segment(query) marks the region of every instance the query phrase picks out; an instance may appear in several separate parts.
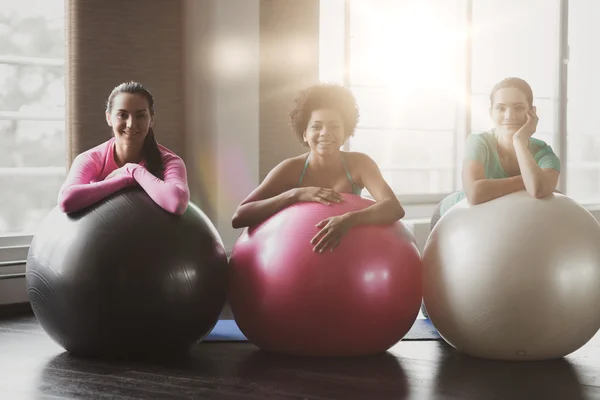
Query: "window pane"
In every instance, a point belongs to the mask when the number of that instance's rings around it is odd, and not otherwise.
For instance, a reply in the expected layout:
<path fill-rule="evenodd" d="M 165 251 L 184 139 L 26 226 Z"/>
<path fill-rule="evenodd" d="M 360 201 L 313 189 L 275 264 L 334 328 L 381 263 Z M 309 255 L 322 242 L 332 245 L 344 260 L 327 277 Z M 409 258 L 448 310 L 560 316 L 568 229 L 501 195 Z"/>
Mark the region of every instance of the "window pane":
<path fill-rule="evenodd" d="M 559 0 L 528 0 L 524 2 L 520 0 L 473 0 L 472 77 L 472 102 L 471 127 L 473 132 L 480 132 L 494 128 L 489 116 L 489 95 L 495 84 L 507 77 L 519 77 L 526 80 L 532 87 L 534 95 L 534 104 L 537 108 L 540 119 L 535 136 L 553 146 L 556 133 L 558 78 L 559 24 Z"/>
<path fill-rule="evenodd" d="M 65 101 L 64 71 L 63 67 L 53 67 L 29 65 L 16 65 L 0 64 L 0 111 L 6 111 L 21 112 L 29 114 L 52 114 L 63 118 Z"/>
<path fill-rule="evenodd" d="M 17 0 L 15 1 L 3 1 L 0 10 L 0 48 L 1 55 L 53 58 L 64 58 L 64 0 Z"/>
<path fill-rule="evenodd" d="M 472 91 L 476 94 L 488 95 L 495 84 L 502 79 L 510 76 L 524 78 L 533 88 L 534 96 L 542 98 L 555 98 L 557 91 L 559 36 L 559 0 L 473 0 L 472 16 L 473 20 L 472 67 Z"/>
<path fill-rule="evenodd" d="M 453 191 L 454 177 L 454 169 L 452 165 L 450 168 L 439 168 L 429 167 L 418 169 L 404 170 L 396 170 L 390 171 L 386 170 L 382 170 L 382 174 L 388 183 L 397 193 L 401 193 L 405 195 L 417 195 L 427 193 L 449 193 Z"/>
<path fill-rule="evenodd" d="M 593 0 L 569 0 L 569 35 L 570 57 L 568 68 L 568 108 L 567 113 L 568 137 L 567 194 L 577 200 L 586 203 L 600 201 L 600 134 L 594 121 L 600 88 L 600 61 L 597 50 L 596 39 L 600 33 L 597 17 L 600 13 L 600 2 Z"/>
<path fill-rule="evenodd" d="M 352 88 L 360 108 L 359 129 L 378 127 L 383 128 L 437 130 L 450 130 L 454 129 L 456 118 L 456 100 L 431 91 L 424 91 L 416 94 L 412 97 L 410 102 L 401 103 L 396 101 L 394 93 L 390 93 L 389 88 L 383 86 L 371 87 L 356 86 Z"/>
<path fill-rule="evenodd" d="M 22 121 L 0 120 L 0 138 L 2 138 L 0 149 L 0 168 L 46 167 L 64 167 L 66 163 L 65 156 L 65 139 L 64 135 L 65 125 L 63 121 Z"/>
<path fill-rule="evenodd" d="M 64 113 L 65 109 L 64 52 L 64 0 L 21 0 L 16 2 L 6 2 L 0 10 L 0 184 L 2 188 L 0 199 L 0 235 L 25 233 L 34 234 L 39 223 L 56 204 L 58 192 L 66 174 Z"/>
<path fill-rule="evenodd" d="M 350 140 L 350 150 L 368 153 L 378 163 L 389 183 L 398 194 L 426 194 L 451 192 L 454 188 L 456 167 L 454 160 L 457 110 L 463 86 L 459 78 L 463 61 L 465 36 L 461 20 L 465 11 L 460 0 L 439 0 L 410 1 L 406 0 L 353 0 L 351 4 L 350 27 L 350 85 L 357 98 L 361 114 L 360 122 L 354 138 Z"/>
<path fill-rule="evenodd" d="M 381 168 L 397 168 L 424 169 L 428 167 L 439 168 L 440 164 L 448 167 L 453 161 L 453 154 L 452 150 L 454 141 L 453 131 L 431 131 L 371 129 L 365 129 L 351 139 L 352 147 L 360 149 L 371 156 Z M 431 142 L 436 142 L 436 146 L 430 146 Z M 443 153 L 437 150 L 443 148 Z"/>
<path fill-rule="evenodd" d="M 360 134 L 351 139 L 351 147 L 367 154 L 378 164 L 384 177 L 395 192 L 403 194 L 445 193 L 452 191 L 454 186 L 453 176 L 455 165 L 453 158 L 454 131 L 430 131 L 370 129 L 362 129 Z M 434 141 L 437 146 L 430 146 Z"/>
<path fill-rule="evenodd" d="M 0 184 L 3 189 L 3 194 L 0 198 L 0 235 L 9 234 L 33 234 L 42 220 L 52 208 L 56 207 L 59 188 L 65 178 L 65 171 L 49 169 L 45 171 L 39 170 L 28 173 L 25 169 L 18 174 L 10 170 L 6 175 L 4 170 L 0 167 Z"/>
<path fill-rule="evenodd" d="M 66 176 L 65 164 L 64 121 L 0 121 L 0 136 L 2 140 L 0 148 L 0 184 L 3 189 L 0 204 L 0 235 L 7 234 L 24 233 L 33 234 L 41 220 L 56 204 L 59 189 Z"/>

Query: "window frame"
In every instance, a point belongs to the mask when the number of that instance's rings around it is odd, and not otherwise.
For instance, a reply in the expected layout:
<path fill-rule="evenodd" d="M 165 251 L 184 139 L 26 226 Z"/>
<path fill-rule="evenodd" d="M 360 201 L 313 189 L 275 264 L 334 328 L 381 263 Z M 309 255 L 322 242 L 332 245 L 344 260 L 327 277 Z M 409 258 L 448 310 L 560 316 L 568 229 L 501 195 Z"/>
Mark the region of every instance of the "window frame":
<path fill-rule="evenodd" d="M 29 233 L 12 233 L 14 234 L 0 235 L 0 279 L 4 279 L 23 278 L 25 273 L 25 267 L 27 255 L 34 235 Z M 36 66 L 41 67 L 61 67 L 65 68 L 66 60 L 58 58 L 48 58 L 6 55 L 0 53 L 0 65 Z M 0 120 L 27 121 L 56 121 L 66 123 L 65 114 L 48 113 L 48 114 L 16 112 L 0 110 Z M 12 168 L 0 168 L 0 176 L 29 175 L 42 176 L 47 175 L 64 174 L 66 167 L 34 167 Z M 0 304 L 4 304 L 4 298 L 0 292 Z"/>
<path fill-rule="evenodd" d="M 558 98 L 557 115 L 554 122 L 554 129 L 556 133 L 552 146 L 561 161 L 561 173 L 557 189 L 567 195 L 567 164 L 568 160 L 567 155 L 568 140 L 567 135 L 567 99 L 569 48 L 568 26 L 569 10 L 569 0 L 559 0 L 559 17 L 558 60 L 558 72 L 556 77 L 558 85 L 557 100 Z M 455 173 L 455 183 L 461 182 L 461 174 L 460 161 L 458 157 L 464 147 L 464 141 L 471 131 L 471 110 L 472 38 L 470 34 L 465 42 L 464 52 L 465 56 L 460 67 L 463 72 L 463 88 L 465 95 L 465 107 L 457 110 L 457 125 L 455 129 L 454 161 L 457 166 Z M 410 206 L 430 206 L 434 205 L 450 193 L 412 194 L 407 195 L 398 193 L 397 197 L 404 204 Z M 353 87 L 350 81 L 350 42 L 351 38 L 350 15 L 351 0 L 345 0 L 345 69 L 344 84 L 349 90 Z M 473 0 L 462 0 L 464 23 L 470 32 L 473 23 Z M 597 200 L 590 202 L 580 202 L 587 208 L 596 209 L 600 204 Z M 348 141 L 344 146 L 345 151 L 351 150 L 351 145 Z M 417 219 L 423 215 L 415 215 Z M 461 186 L 455 184 L 455 188 Z M 406 214 L 411 217 L 410 213 Z"/>
<path fill-rule="evenodd" d="M 559 71 L 558 116 L 555 122 L 556 135 L 553 146 L 561 161 L 561 176 L 557 189 L 566 194 L 567 180 L 567 124 L 568 50 L 568 24 L 569 0 L 559 0 L 559 60 Z M 15 257 L 10 255 L 20 251 L 20 256 L 28 249 L 33 238 L 33 234 L 23 234 L 0 235 L 0 278 L 5 274 L 25 273 L 25 258 L 21 256 Z M 465 58 L 462 65 L 466 100 L 466 109 L 456 109 L 459 115 L 454 149 L 455 162 L 459 162 L 458 155 L 471 127 L 470 95 L 472 44 L 470 39 L 465 42 Z M 433 194 L 397 195 L 407 211 L 407 219 L 428 218 L 441 199 L 451 193 L 437 193 Z M 6 64 L 32 66 L 66 66 L 66 59 L 60 59 L 0 55 L 0 64 Z M 350 58 L 350 4 L 352 0 L 344 0 L 344 39 L 344 71 L 343 84 L 350 88 L 349 64 Z M 17 113 L 0 111 L 0 120 L 59 121 L 67 122 L 65 116 Z M 59 167 L 22 168 L 22 173 L 40 174 L 45 173 L 56 173 Z M 472 24 L 472 10 L 473 0 L 463 0 L 465 8 L 464 20 L 468 29 Z M 581 204 L 591 211 L 600 210 L 600 202 L 590 202 Z M 456 168 L 455 181 L 460 182 L 460 168 Z M 342 148 L 349 151 L 350 145 L 347 141 Z M 8 169 L 0 169 L 0 174 L 8 174 Z M 0 292 L 0 305 L 3 297 Z"/>

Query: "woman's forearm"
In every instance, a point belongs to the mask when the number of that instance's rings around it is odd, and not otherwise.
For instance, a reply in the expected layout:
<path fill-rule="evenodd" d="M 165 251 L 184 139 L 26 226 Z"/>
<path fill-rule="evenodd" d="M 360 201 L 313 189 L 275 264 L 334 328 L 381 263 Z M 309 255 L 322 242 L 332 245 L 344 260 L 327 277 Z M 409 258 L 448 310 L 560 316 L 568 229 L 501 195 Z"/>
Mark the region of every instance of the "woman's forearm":
<path fill-rule="evenodd" d="M 516 154 L 525 188 L 532 197 L 538 198 L 543 197 L 551 193 L 554 188 L 549 188 L 547 187 L 543 172 L 534 159 L 528 148 L 528 139 L 526 140 L 515 137 L 513 140 Z"/>
<path fill-rule="evenodd" d="M 378 202 L 362 210 L 348 213 L 354 225 L 372 225 L 393 223 L 404 217 L 405 212 L 399 202 L 396 198 L 390 198 Z"/>
<path fill-rule="evenodd" d="M 472 205 L 481 204 L 511 193 L 525 189 L 523 179 L 520 175 L 512 177 L 500 179 L 481 179 L 473 182 L 471 190 L 464 191 L 468 201 Z"/>
<path fill-rule="evenodd" d="M 257 225 L 281 210 L 295 203 L 296 201 L 295 191 L 292 189 L 270 198 L 249 202 L 239 206 L 232 218 L 232 228 L 237 229 Z"/>

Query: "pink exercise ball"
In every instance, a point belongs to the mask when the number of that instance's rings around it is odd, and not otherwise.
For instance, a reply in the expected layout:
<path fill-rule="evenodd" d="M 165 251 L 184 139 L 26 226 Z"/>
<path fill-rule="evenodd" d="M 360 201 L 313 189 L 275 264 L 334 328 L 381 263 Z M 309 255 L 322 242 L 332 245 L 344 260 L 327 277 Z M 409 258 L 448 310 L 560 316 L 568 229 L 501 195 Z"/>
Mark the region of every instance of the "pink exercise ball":
<path fill-rule="evenodd" d="M 327 206 L 317 203 L 299 203 L 282 210 L 258 226 L 244 230 L 236 242 L 230 259 L 229 302 L 236 322 L 249 341 L 264 350 L 277 353 L 310 356 L 358 356 L 384 352 L 404 337 L 416 320 L 422 299 L 421 258 L 413 236 L 401 221 L 386 225 L 357 226 L 348 231 L 333 252 L 315 253 L 309 240 L 319 231 L 315 224 L 326 218 L 364 209 L 375 202 L 356 195 L 343 194 L 343 203 Z"/>

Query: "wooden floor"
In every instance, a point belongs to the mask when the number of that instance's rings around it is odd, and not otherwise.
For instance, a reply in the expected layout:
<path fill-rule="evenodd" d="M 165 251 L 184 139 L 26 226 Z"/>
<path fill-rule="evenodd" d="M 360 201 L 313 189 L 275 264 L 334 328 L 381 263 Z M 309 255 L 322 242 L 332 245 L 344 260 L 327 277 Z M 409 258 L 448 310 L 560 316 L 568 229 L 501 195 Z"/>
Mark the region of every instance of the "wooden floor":
<path fill-rule="evenodd" d="M 30 399 L 293 399 L 533 399 L 600 399 L 600 334 L 579 351 L 562 360 L 536 363 L 510 363 L 481 360 L 461 355 L 441 341 L 402 341 L 384 355 L 370 358 L 324 360 L 287 358 L 267 355 L 248 343 L 207 343 L 199 345 L 188 360 L 161 364 L 110 362 L 74 359 L 50 340 L 31 316 L 13 316 L 0 320 L 0 399 L 13 400 Z"/>

